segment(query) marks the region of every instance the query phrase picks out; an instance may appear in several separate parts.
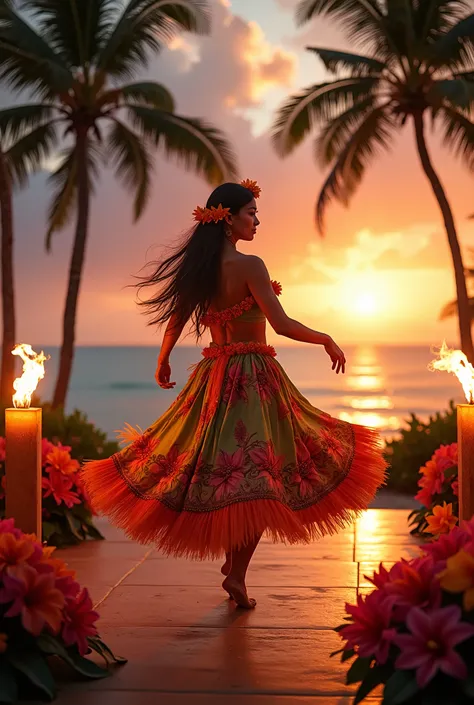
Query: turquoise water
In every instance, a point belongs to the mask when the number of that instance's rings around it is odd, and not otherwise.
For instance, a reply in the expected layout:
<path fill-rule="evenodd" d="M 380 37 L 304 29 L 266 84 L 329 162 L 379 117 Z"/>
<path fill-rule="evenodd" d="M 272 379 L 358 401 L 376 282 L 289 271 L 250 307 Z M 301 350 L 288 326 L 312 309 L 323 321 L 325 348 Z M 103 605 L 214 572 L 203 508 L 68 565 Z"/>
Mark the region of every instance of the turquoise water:
<path fill-rule="evenodd" d="M 354 422 L 378 427 L 385 437 L 393 437 L 411 411 L 425 418 L 437 411 L 446 408 L 449 400 L 462 401 L 462 391 L 456 378 L 444 372 L 429 372 L 427 367 L 433 356 L 428 346 L 397 347 L 387 346 L 345 347 L 348 364 L 345 376 L 337 375 L 331 370 L 330 360 L 321 348 L 303 345 L 295 347 L 277 347 L 278 359 L 293 382 L 314 406 L 338 417 Z M 68 411 L 76 407 L 86 412 L 90 419 L 111 436 L 127 422 L 145 428 L 166 410 L 185 383 L 189 366 L 201 359 L 200 347 L 180 347 L 175 349 L 171 359 L 173 379 L 177 384 L 174 390 L 162 390 L 155 384 L 154 376 L 158 349 L 149 347 L 77 347 L 67 406 Z M 37 389 L 40 397 L 46 400 L 50 398 L 54 383 L 59 352 L 57 348 L 44 348 L 51 358 L 46 364 L 46 376 Z"/>

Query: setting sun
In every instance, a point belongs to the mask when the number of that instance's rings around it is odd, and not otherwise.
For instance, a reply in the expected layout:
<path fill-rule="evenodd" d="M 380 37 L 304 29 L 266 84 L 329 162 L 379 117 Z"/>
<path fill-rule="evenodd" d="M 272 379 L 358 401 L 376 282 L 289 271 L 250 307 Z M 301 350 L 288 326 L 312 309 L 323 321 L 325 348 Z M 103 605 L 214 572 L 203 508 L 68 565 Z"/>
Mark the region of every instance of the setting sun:
<path fill-rule="evenodd" d="M 353 304 L 353 309 L 357 314 L 365 316 L 369 316 L 374 315 L 377 311 L 377 302 L 375 297 L 372 293 L 368 292 L 364 292 L 355 297 Z"/>

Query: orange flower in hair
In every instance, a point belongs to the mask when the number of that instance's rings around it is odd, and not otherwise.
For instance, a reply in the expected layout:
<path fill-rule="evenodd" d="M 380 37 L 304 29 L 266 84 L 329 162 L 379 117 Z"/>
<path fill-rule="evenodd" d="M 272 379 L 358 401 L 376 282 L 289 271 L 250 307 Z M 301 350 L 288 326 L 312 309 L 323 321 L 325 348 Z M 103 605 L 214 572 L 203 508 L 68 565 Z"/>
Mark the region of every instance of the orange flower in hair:
<path fill-rule="evenodd" d="M 196 221 L 201 223 L 205 223 L 210 222 L 211 218 L 211 213 L 207 208 L 203 208 L 198 206 L 193 212 L 193 216 Z"/>
<path fill-rule="evenodd" d="M 219 222 L 220 220 L 224 220 L 229 223 L 230 219 L 230 208 L 224 208 L 221 203 L 217 208 L 211 206 L 211 216 L 215 223 Z"/>
<path fill-rule="evenodd" d="M 248 179 L 241 181 L 241 185 L 245 188 L 252 192 L 253 195 L 255 199 L 258 199 L 260 195 L 261 191 L 261 189 L 258 185 L 256 181 Z"/>

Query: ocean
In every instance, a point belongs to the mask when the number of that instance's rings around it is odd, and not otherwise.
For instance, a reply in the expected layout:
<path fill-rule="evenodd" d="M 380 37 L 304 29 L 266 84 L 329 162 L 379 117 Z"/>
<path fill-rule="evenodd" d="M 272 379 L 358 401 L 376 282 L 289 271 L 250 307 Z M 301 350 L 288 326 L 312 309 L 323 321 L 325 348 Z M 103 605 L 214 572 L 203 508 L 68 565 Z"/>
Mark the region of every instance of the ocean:
<path fill-rule="evenodd" d="M 446 409 L 450 398 L 459 403 L 464 399 L 460 385 L 454 376 L 445 372 L 429 372 L 428 365 L 434 356 L 428 346 L 346 346 L 344 350 L 348 363 L 345 375 L 336 375 L 331 369 L 330 360 L 322 349 L 314 346 L 303 345 L 290 347 L 277 346 L 278 359 L 293 382 L 314 406 L 342 419 L 378 428 L 386 439 L 395 436 L 412 411 L 424 419 L 437 412 Z M 197 347 L 177 347 L 171 356 L 172 378 L 176 383 L 175 390 L 162 390 L 156 384 L 154 378 L 158 349 L 153 347 L 77 347 L 75 356 L 73 373 L 67 402 L 67 412 L 76 408 L 85 412 L 90 419 L 110 437 L 126 423 L 145 429 L 167 409 L 184 385 L 189 374 L 188 367 L 201 359 L 201 349 Z M 45 365 L 46 375 L 37 388 L 41 400 L 51 399 L 59 354 L 58 348 L 43 348 L 52 357 Z"/>

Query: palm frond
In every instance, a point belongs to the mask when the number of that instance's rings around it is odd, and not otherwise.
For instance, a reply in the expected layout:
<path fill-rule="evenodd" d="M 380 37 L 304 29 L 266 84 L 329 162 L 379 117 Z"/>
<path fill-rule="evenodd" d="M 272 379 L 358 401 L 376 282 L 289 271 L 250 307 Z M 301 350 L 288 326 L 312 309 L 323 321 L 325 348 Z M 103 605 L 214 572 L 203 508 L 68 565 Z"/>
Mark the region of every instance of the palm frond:
<path fill-rule="evenodd" d="M 150 178 L 153 167 L 153 163 L 144 141 L 116 118 L 108 137 L 108 144 L 111 157 L 115 164 L 117 174 L 122 180 L 126 187 L 135 191 L 134 210 L 134 217 L 136 221 L 140 217 L 150 196 Z"/>
<path fill-rule="evenodd" d="M 52 106 L 48 104 L 28 104 L 26 105 L 20 105 L 0 111 L 0 136 L 9 142 L 13 142 L 19 139 L 23 133 L 27 132 L 48 121 L 52 113 Z"/>
<path fill-rule="evenodd" d="M 150 52 L 157 53 L 161 51 L 163 44 L 167 42 L 181 30 L 205 34 L 209 29 L 208 3 L 200 0 L 129 0 L 119 20 L 110 35 L 98 58 L 98 68 L 115 78 L 131 77 L 140 66 L 146 66 Z"/>
<path fill-rule="evenodd" d="M 355 41 L 361 44 L 368 45 L 383 57 L 387 56 L 390 42 L 387 32 L 386 18 L 383 13 L 382 6 L 375 0 L 302 0 L 297 8 L 296 19 L 299 26 L 318 16 L 325 16 L 338 22 L 351 42 Z"/>
<path fill-rule="evenodd" d="M 437 106 L 448 103 L 456 109 L 460 109 L 466 111 L 470 111 L 474 106 L 474 81 L 466 80 L 462 78 L 453 78 L 449 79 L 444 79 L 436 81 L 431 86 L 427 96 L 430 102 Z"/>
<path fill-rule="evenodd" d="M 126 102 L 131 102 L 142 103 L 167 112 L 174 112 L 175 108 L 174 98 L 164 85 L 149 81 L 131 84 L 124 86 L 119 89 L 121 95 Z"/>
<path fill-rule="evenodd" d="M 470 8 L 468 3 L 464 0 L 422 0 L 415 4 L 413 10 L 413 19 L 415 35 L 420 45 L 427 43 L 431 44 L 439 39 L 451 29 L 455 23 L 459 21 Z"/>
<path fill-rule="evenodd" d="M 387 150 L 390 146 L 390 141 L 394 128 L 394 121 L 387 112 L 387 104 L 374 108 L 352 134 L 344 149 L 340 152 L 333 167 L 322 188 L 316 206 L 316 221 L 319 232 L 324 233 L 324 220 L 327 207 L 332 200 L 337 200 L 346 205 L 360 183 L 368 165 L 380 150 Z"/>
<path fill-rule="evenodd" d="M 21 7 L 30 12 L 35 19 L 42 35 L 55 51 L 63 57 L 69 67 L 83 67 L 94 62 L 95 58 L 111 28 L 112 21 L 117 14 L 116 10 L 117 6 L 116 0 L 20 0 Z"/>
<path fill-rule="evenodd" d="M 345 52 L 308 46 L 307 50 L 315 53 L 322 61 L 326 69 L 334 73 L 342 69 L 347 69 L 351 72 L 351 76 L 363 76 L 369 74 L 375 74 L 380 75 L 386 67 L 386 63 L 373 58 Z"/>
<path fill-rule="evenodd" d="M 55 123 L 49 122 L 33 129 L 18 140 L 5 152 L 5 158 L 14 184 L 20 187 L 26 186 L 30 175 L 40 169 L 45 159 L 49 157 L 57 142 L 57 131 Z"/>
<path fill-rule="evenodd" d="M 345 111 L 374 92 L 378 84 L 378 77 L 365 76 L 337 80 L 311 86 L 295 96 L 290 97 L 278 112 L 272 130 L 272 138 L 277 152 L 282 156 L 286 156 L 300 144 L 307 134 L 320 123 L 324 123 L 336 118 L 339 113 Z"/>
<path fill-rule="evenodd" d="M 470 67 L 474 60 L 474 12 L 458 22 L 450 29 L 446 32 L 432 45 L 431 50 L 430 63 L 432 67 L 439 68 L 455 68 L 461 71 L 467 63 Z"/>
<path fill-rule="evenodd" d="M 53 98 L 59 93 L 66 92 L 72 86 L 73 77 L 69 69 L 65 66 L 61 56 L 20 16 L 12 10 L 4 8 L 0 30 L 0 81 L 16 92 L 26 88 L 43 98 Z"/>
<path fill-rule="evenodd" d="M 325 167 L 332 163 L 342 149 L 343 150 L 354 131 L 365 118 L 367 114 L 373 110 L 375 106 L 375 102 L 374 97 L 370 96 L 363 99 L 333 119 L 328 121 L 321 129 L 315 141 L 315 152 L 318 163 L 322 166 Z"/>
<path fill-rule="evenodd" d="M 128 105 L 130 117 L 135 127 L 158 147 L 163 148 L 167 157 L 173 157 L 187 169 L 204 176 L 210 185 L 215 185 L 227 180 L 234 180 L 236 176 L 236 158 L 228 142 L 220 131 L 200 120 L 182 117 L 174 114 L 142 106 Z"/>
<path fill-rule="evenodd" d="M 441 121 L 444 137 L 443 143 L 452 151 L 464 161 L 468 169 L 472 170 L 474 167 L 474 123 L 463 113 L 453 107 L 444 106 L 437 115 L 438 121 Z"/>
<path fill-rule="evenodd" d="M 53 194 L 48 215 L 48 221 L 49 225 L 46 237 L 45 248 L 49 252 L 51 248 L 52 237 L 55 232 L 62 229 L 69 221 L 73 214 L 76 205 L 75 198 L 77 190 L 77 171 L 78 167 L 77 152 L 75 144 L 72 148 L 63 152 L 63 160 L 58 168 L 49 178 L 49 180 L 53 188 Z"/>

